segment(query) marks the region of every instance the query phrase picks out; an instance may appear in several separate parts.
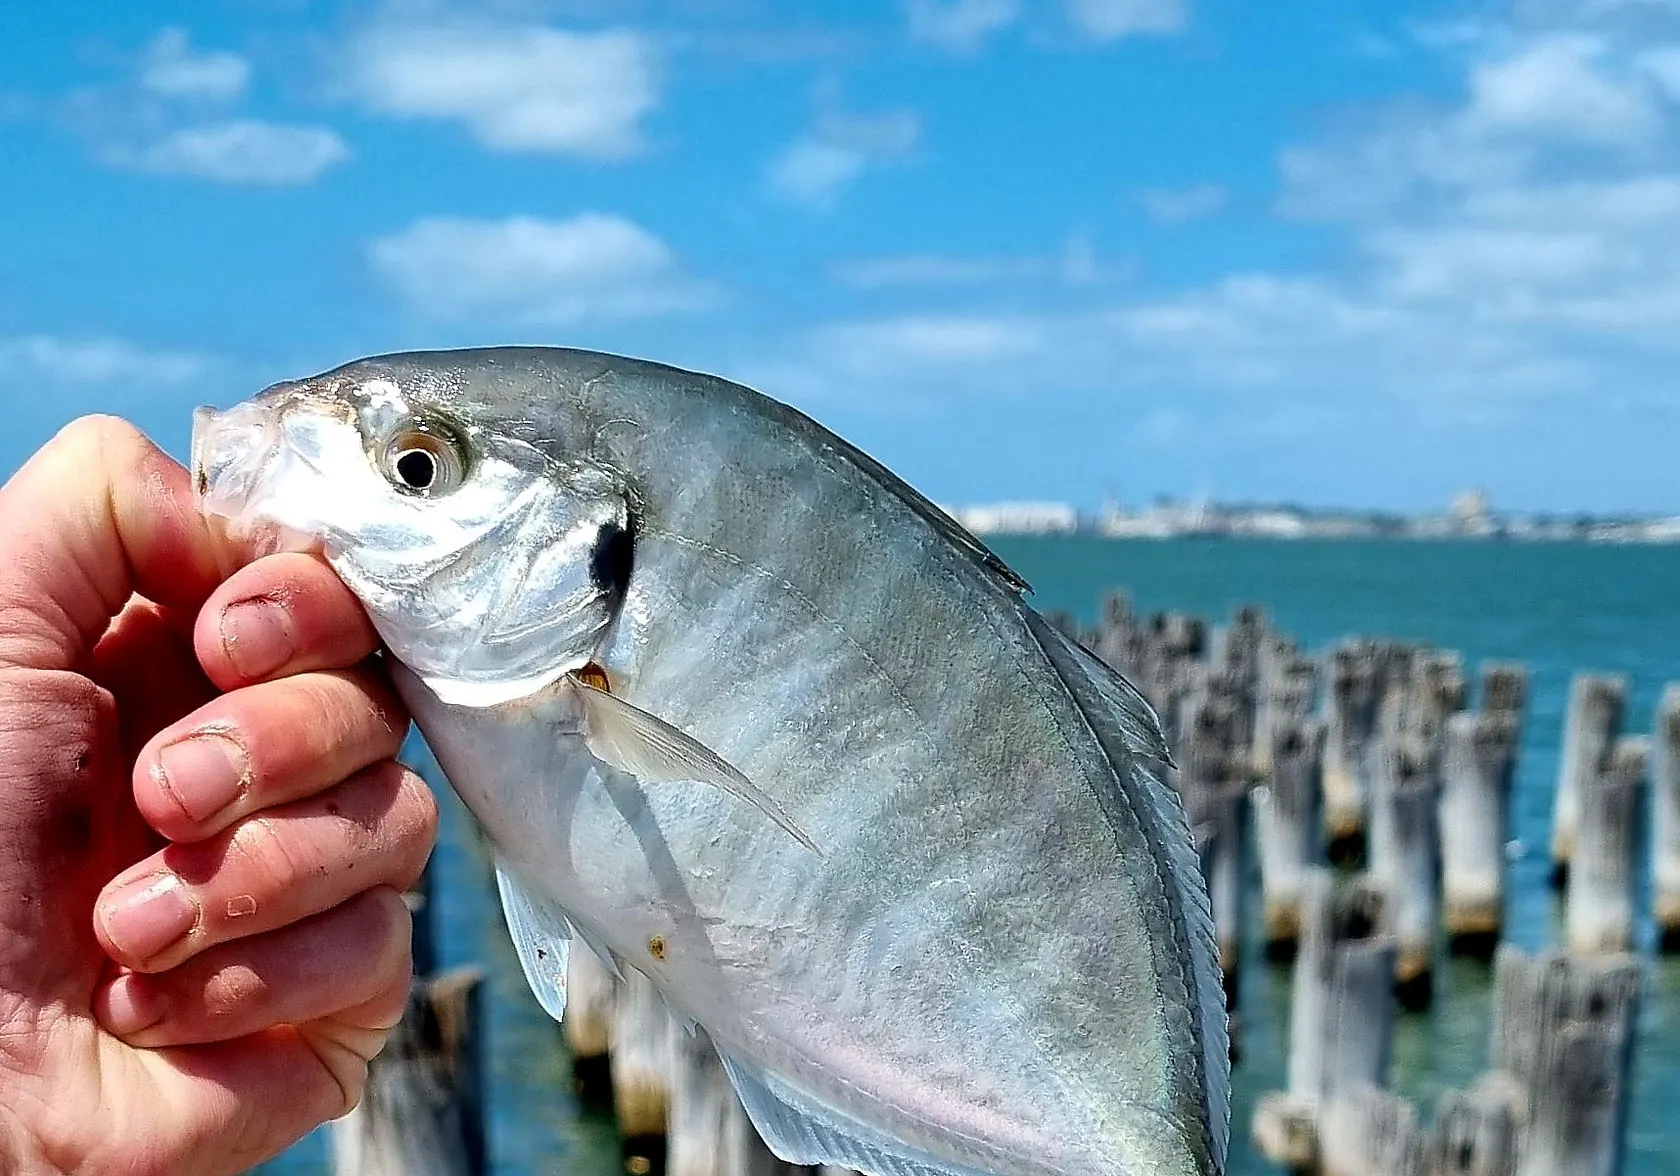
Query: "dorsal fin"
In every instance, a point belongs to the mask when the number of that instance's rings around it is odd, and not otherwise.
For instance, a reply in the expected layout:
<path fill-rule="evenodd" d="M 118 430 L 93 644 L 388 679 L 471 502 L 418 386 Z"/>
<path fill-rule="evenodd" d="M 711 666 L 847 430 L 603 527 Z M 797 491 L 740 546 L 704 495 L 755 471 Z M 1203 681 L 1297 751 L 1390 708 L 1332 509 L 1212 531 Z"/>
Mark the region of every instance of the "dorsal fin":
<path fill-rule="evenodd" d="M 1211 908 L 1197 853 L 1180 800 L 1160 775 L 1169 763 L 1155 714 L 1127 681 L 1028 608 L 1023 610 L 1029 628 L 1066 686 L 1118 777 L 1137 785 L 1123 796 L 1164 866 L 1163 873 L 1178 949 L 1188 952 L 1195 1012 L 1191 1027 L 1197 1046 L 1207 1140 L 1215 1172 L 1223 1172 L 1228 1145 L 1230 1102 L 1229 1031 Z"/>

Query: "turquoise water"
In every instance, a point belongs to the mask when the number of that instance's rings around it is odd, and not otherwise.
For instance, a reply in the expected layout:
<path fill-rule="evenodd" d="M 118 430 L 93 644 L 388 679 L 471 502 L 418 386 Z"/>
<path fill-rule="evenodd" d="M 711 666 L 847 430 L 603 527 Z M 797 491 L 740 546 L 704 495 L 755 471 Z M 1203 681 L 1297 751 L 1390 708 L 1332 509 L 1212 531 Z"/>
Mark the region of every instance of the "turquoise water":
<path fill-rule="evenodd" d="M 1128 588 L 1140 610 L 1176 608 L 1224 619 L 1237 604 L 1259 603 L 1274 623 L 1315 650 L 1344 635 L 1375 634 L 1458 649 L 1472 671 L 1483 659 L 1518 659 L 1531 669 L 1531 703 L 1518 765 L 1513 833 L 1528 852 L 1513 863 L 1507 925 L 1511 939 L 1532 950 L 1559 942 L 1560 918 L 1546 883 L 1550 804 L 1568 678 L 1576 669 L 1621 672 L 1631 677 L 1629 728 L 1649 732 L 1654 704 L 1665 680 L 1680 679 L 1680 549 L 1483 543 L 1284 543 L 1209 541 L 1132 542 L 1059 538 L 1000 538 L 992 545 L 1032 583 L 1040 609 L 1066 609 L 1093 624 L 1100 593 L 1115 585 Z M 619 1170 L 611 1122 L 578 1114 L 558 1033 L 526 992 L 494 904 L 488 866 L 463 814 L 450 797 L 436 863 L 442 963 L 480 962 L 490 970 L 490 1141 L 495 1173 L 606 1175 Z M 1429 1109 L 1439 1091 L 1469 1083 L 1485 1066 L 1490 1008 L 1489 968 L 1456 960 L 1441 970 L 1433 1011 L 1400 1020 L 1391 1085 Z M 1680 1170 L 1680 1129 L 1672 1110 L 1680 1101 L 1680 965 L 1647 955 L 1626 1176 L 1655 1176 Z M 1237 1070 L 1231 1173 L 1241 1176 L 1271 1171 L 1247 1146 L 1249 1117 L 1257 1094 L 1283 1084 L 1289 984 L 1287 968 L 1265 966 L 1251 948 L 1243 972 L 1244 1058 Z M 275 1176 L 322 1172 L 323 1143 L 314 1137 L 264 1169 Z"/>

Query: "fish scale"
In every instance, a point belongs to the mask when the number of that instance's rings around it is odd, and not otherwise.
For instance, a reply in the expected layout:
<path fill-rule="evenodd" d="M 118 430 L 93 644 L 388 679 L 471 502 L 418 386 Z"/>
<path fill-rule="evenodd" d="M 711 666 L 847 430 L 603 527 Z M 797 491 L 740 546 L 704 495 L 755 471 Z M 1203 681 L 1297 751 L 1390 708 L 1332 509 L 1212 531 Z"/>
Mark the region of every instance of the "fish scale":
<path fill-rule="evenodd" d="M 1126 684 L 1035 616 L 1003 563 L 885 469 L 795 411 L 736 384 L 637 361 L 554 348 L 383 356 L 288 386 L 284 414 L 259 397 L 227 417 L 203 420 L 194 453 L 226 448 L 275 473 L 208 487 L 206 509 L 319 537 L 332 564 L 363 599 L 398 664 L 397 684 L 450 780 L 491 837 L 526 973 L 552 1013 L 563 999 L 548 973 L 574 931 L 650 977 L 676 1009 L 708 1030 L 759 1131 L 786 1160 L 843 1164 L 880 1176 L 1072 1173 L 1209 1176 L 1223 1171 L 1229 1097 L 1224 1012 L 1205 890 L 1177 799 L 1158 779 L 1166 760 L 1154 714 Z M 450 586 L 517 612 L 503 627 L 557 651 L 545 681 L 499 684 L 480 644 L 498 616 L 456 630 L 416 585 L 396 593 L 377 580 L 402 554 L 365 546 L 431 520 L 445 537 L 456 500 L 494 503 L 496 492 L 521 505 L 487 533 L 461 539 Z M 472 447 L 462 485 L 415 497 L 369 476 L 406 414 L 460 422 Z M 614 517 L 633 517 L 635 545 L 622 600 L 539 555 L 542 535 L 611 536 Z M 309 472 L 283 459 L 289 429 L 329 455 Z M 587 663 L 603 665 L 613 696 L 598 696 L 569 677 Z M 778 811 L 821 850 L 812 854 L 769 815 Z M 241 463 L 202 457 L 211 471 Z"/>

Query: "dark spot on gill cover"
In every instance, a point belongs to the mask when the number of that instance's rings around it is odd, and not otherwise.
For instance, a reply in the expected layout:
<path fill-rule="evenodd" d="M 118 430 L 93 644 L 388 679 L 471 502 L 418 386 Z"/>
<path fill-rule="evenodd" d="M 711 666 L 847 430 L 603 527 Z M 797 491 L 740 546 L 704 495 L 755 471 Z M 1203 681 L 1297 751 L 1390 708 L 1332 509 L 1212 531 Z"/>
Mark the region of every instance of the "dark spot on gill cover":
<path fill-rule="evenodd" d="M 590 570 L 592 581 L 607 597 L 615 611 L 625 596 L 633 570 L 638 520 L 634 510 L 627 513 L 626 522 L 622 526 L 615 522 L 608 522 L 600 528 L 591 558 Z"/>
<path fill-rule="evenodd" d="M 666 954 L 666 942 L 663 936 L 655 935 L 648 940 L 648 950 L 651 957 L 657 961 L 664 961 Z"/>

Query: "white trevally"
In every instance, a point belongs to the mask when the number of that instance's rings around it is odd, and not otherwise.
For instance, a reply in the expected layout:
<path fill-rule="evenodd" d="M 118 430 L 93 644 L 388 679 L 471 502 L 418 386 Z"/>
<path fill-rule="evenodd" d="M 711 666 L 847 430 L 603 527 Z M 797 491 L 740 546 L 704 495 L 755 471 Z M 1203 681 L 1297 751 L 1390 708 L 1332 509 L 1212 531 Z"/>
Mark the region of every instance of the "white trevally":
<path fill-rule="evenodd" d="M 550 1014 L 562 1014 L 567 943 L 574 933 L 612 961 L 646 972 L 677 1012 L 707 1029 L 765 1142 L 787 1161 L 846 1165 L 879 1176 L 1086 1173 L 1211 1176 L 1224 1171 L 1229 1103 L 1226 1020 L 1206 893 L 1178 799 L 1159 779 L 1169 761 L 1154 714 L 1126 682 L 1046 623 L 1021 599 L 1025 584 L 988 550 L 882 466 L 790 408 L 733 383 L 653 364 L 569 349 L 514 348 L 383 356 L 274 388 L 225 413 L 200 412 L 193 461 L 205 510 L 277 545 L 318 547 L 367 607 L 394 661 L 398 686 L 451 782 L 493 842 L 505 911 L 529 982 Z"/>

